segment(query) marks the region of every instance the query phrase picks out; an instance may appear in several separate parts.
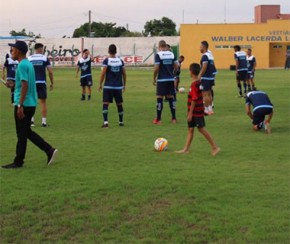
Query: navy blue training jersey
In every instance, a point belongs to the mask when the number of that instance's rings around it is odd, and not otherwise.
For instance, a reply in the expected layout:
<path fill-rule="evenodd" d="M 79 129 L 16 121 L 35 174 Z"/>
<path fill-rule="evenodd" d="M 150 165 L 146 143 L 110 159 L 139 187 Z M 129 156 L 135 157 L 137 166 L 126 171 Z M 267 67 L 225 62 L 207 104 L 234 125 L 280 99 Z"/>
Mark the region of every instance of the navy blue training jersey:
<path fill-rule="evenodd" d="M 248 68 L 248 72 L 252 72 L 254 67 L 254 65 L 256 62 L 256 60 L 254 56 L 253 55 L 249 57 L 247 55 L 247 62 Z"/>
<path fill-rule="evenodd" d="M 174 67 L 175 63 L 179 63 L 178 62 L 171 51 L 159 51 L 155 56 L 155 65 L 159 65 L 159 71 L 157 77 L 157 82 L 164 82 L 173 81 L 175 80 L 174 75 Z"/>
<path fill-rule="evenodd" d="M 49 67 L 50 67 L 50 62 L 48 58 L 44 55 L 40 54 L 34 54 L 30 56 L 29 55 L 28 59 L 33 65 L 34 66 L 36 81 L 36 83 L 46 83 L 46 68 Z"/>
<path fill-rule="evenodd" d="M 7 70 L 7 73 L 6 80 L 11 80 L 15 81 L 15 76 L 17 67 L 19 63 L 17 60 L 13 60 L 12 58 L 8 56 L 5 61 L 4 66 Z"/>
<path fill-rule="evenodd" d="M 206 52 L 202 55 L 200 63 L 201 67 L 206 64 L 207 64 L 207 68 L 204 74 L 202 75 L 201 80 L 214 80 L 214 76 L 216 73 L 216 67 L 215 69 L 213 54 L 212 56 L 211 52 Z"/>
<path fill-rule="evenodd" d="M 78 66 L 81 70 L 81 74 L 80 78 L 85 78 L 83 77 L 91 76 L 91 62 L 92 62 L 90 57 L 89 57 L 85 59 L 81 58 L 81 60 L 80 58 L 77 64 Z"/>
<path fill-rule="evenodd" d="M 109 57 L 103 61 L 103 66 L 108 68 L 107 69 L 106 72 L 106 76 L 104 85 L 104 89 L 112 89 L 119 90 L 123 89 L 123 74 L 124 64 L 123 60 L 117 57 L 113 58 Z"/>
<path fill-rule="evenodd" d="M 247 56 L 245 52 L 243 51 L 237 51 L 236 53 L 235 51 L 234 57 L 237 62 L 238 60 L 238 67 L 236 67 L 237 69 L 237 71 L 246 71 L 248 70 L 247 61 Z"/>
<path fill-rule="evenodd" d="M 246 99 L 246 104 L 251 104 L 253 107 L 253 111 L 254 111 L 259 108 L 273 108 L 273 105 L 270 100 L 268 96 L 265 92 L 261 91 L 252 91 L 248 93 L 247 92 Z"/>
<path fill-rule="evenodd" d="M 182 63 L 178 61 L 178 67 L 176 71 L 175 76 L 178 77 L 180 76 Z"/>

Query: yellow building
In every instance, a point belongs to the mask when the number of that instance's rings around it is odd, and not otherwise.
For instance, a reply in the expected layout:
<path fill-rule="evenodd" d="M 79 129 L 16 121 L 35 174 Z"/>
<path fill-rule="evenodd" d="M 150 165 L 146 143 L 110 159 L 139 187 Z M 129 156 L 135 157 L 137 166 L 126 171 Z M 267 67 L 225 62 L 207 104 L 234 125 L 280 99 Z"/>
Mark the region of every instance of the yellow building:
<path fill-rule="evenodd" d="M 214 56 L 216 67 L 220 69 L 228 69 L 231 65 L 235 65 L 233 45 L 240 45 L 242 49 L 246 51 L 247 48 L 252 48 L 253 54 L 256 58 L 257 62 L 257 68 L 265 68 L 284 67 L 286 51 L 290 48 L 290 20 L 269 20 L 265 23 L 255 24 L 251 23 L 247 24 L 182 24 L 180 31 L 180 54 L 185 56 L 185 61 L 183 67 L 188 67 L 191 62 L 199 62 L 201 55 L 199 49 L 201 41 L 206 40 L 209 44 L 209 50 L 211 50 Z"/>

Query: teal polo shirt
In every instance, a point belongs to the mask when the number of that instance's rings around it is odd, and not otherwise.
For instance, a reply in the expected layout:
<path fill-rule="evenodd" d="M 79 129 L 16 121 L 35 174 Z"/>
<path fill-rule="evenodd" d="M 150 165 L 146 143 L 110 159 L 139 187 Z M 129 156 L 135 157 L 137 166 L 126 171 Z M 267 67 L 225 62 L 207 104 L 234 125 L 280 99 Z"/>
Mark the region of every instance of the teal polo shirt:
<path fill-rule="evenodd" d="M 26 81 L 28 84 L 28 90 L 24 101 L 23 106 L 31 107 L 35 107 L 37 104 L 37 95 L 35 79 L 35 73 L 33 65 L 26 59 L 23 59 L 19 64 L 16 71 L 15 84 L 14 101 L 14 105 L 18 105 L 20 100 L 21 94 L 22 85 L 22 81 Z"/>

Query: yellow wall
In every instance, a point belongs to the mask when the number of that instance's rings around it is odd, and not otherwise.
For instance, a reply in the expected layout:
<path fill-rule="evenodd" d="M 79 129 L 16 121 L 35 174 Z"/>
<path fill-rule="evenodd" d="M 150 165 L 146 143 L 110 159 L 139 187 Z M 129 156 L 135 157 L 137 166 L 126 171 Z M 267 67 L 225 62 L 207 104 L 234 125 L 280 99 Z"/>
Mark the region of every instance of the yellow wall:
<path fill-rule="evenodd" d="M 257 68 L 283 67 L 285 60 L 286 49 L 290 44 L 290 20 L 269 20 L 267 23 L 259 24 L 182 24 L 180 31 L 180 55 L 185 55 L 185 60 L 183 68 L 187 68 L 192 62 L 197 62 L 199 63 L 201 55 L 199 49 L 201 41 L 206 40 L 209 44 L 209 48 L 213 53 L 217 68 L 223 69 L 235 64 L 234 57 L 234 52 L 233 48 L 217 48 L 217 46 L 232 46 L 236 45 L 247 46 L 242 50 L 246 50 L 249 45 L 253 50 L 253 54 L 257 60 Z M 277 47 L 278 44 L 278 49 L 273 49 L 273 46 Z"/>

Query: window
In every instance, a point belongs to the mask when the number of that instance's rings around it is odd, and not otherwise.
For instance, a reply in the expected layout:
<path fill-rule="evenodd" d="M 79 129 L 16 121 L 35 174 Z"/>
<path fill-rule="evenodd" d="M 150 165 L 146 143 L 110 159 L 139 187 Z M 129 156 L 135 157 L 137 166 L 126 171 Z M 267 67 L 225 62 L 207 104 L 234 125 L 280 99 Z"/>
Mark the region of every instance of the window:
<path fill-rule="evenodd" d="M 215 49 L 233 49 L 235 45 L 217 45 L 216 44 Z M 250 45 L 240 45 L 241 49 L 248 49 L 253 47 Z"/>

